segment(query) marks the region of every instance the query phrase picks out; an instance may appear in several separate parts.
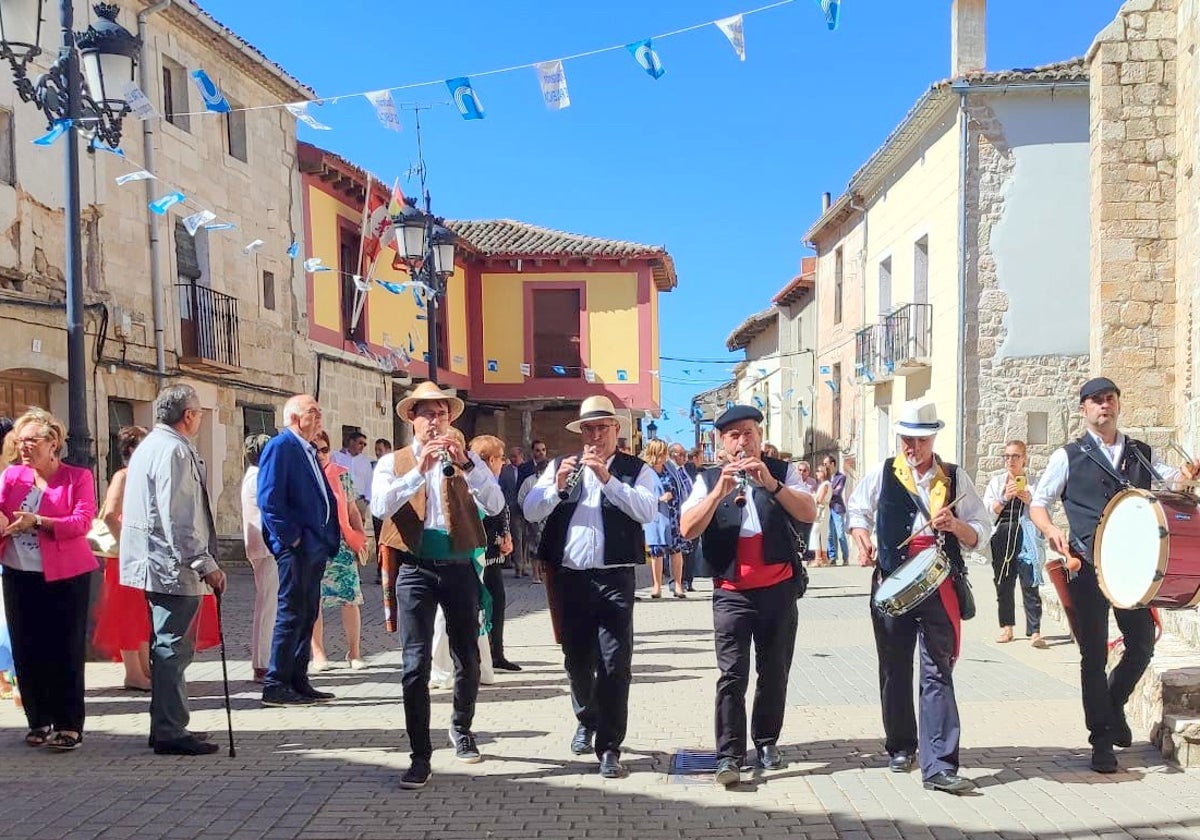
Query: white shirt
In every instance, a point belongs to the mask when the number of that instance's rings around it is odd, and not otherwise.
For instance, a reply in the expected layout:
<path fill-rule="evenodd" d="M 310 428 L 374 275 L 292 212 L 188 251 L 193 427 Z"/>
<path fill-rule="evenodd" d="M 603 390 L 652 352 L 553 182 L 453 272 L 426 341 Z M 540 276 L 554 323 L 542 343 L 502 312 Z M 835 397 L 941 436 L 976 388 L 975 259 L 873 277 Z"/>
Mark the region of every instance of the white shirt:
<path fill-rule="evenodd" d="M 245 550 L 248 559 L 262 559 L 272 557 L 262 535 L 261 512 L 257 500 L 257 482 L 259 467 L 252 465 L 245 472 L 241 488 L 241 504 L 243 523 L 243 533 Z"/>
<path fill-rule="evenodd" d="M 288 431 L 294 434 L 303 446 L 308 461 L 320 489 L 320 494 L 325 504 L 325 514 L 324 523 L 328 524 L 331 513 L 329 507 L 329 498 L 325 490 L 327 483 L 323 472 L 317 460 L 315 446 L 310 442 L 304 439 L 294 427 L 288 427 Z"/>
<path fill-rule="evenodd" d="M 742 514 L 739 538 L 760 535 L 762 531 L 756 505 L 749 503 L 741 508 Z M 694 481 L 692 492 L 681 507 L 681 514 L 687 512 L 701 503 L 709 493 L 703 472 L 699 472 Z M 793 491 L 812 494 L 805 480 L 801 478 L 794 465 L 789 463 L 784 484 Z M 751 478 L 750 486 L 759 486 Z"/>
<path fill-rule="evenodd" d="M 357 456 L 352 456 L 343 449 L 333 453 L 331 457 L 334 463 L 347 469 L 353 484 L 356 496 L 370 501 L 373 478 L 373 470 L 371 462 L 365 452 L 360 452 Z"/>
<path fill-rule="evenodd" d="M 590 468 L 583 469 L 579 502 L 570 520 L 563 558 L 564 567 L 575 570 L 620 568 L 633 563 L 604 565 L 605 540 L 601 507 L 602 496 L 606 498 L 620 510 L 640 524 L 646 524 L 654 520 L 658 512 L 659 477 L 648 465 L 643 464 L 632 487 L 623 483 L 613 476 L 603 485 Z M 556 480 L 558 462 L 551 461 L 526 497 L 522 507 L 526 520 L 534 524 L 548 517 L 560 502 Z M 611 466 L 611 456 L 605 466 Z"/>
<path fill-rule="evenodd" d="M 994 509 L 995 504 L 1005 504 L 1004 494 L 1009 476 L 1008 470 L 1004 470 L 992 477 L 985 489 L 983 500 L 988 512 L 995 516 Z M 1026 488 L 1032 493 L 1037 485 L 1037 478 L 1033 471 L 1025 470 Z"/>
<path fill-rule="evenodd" d="M 953 512 L 957 518 L 966 522 L 977 534 L 976 548 L 985 546 L 992 531 L 992 518 L 969 476 L 961 467 L 957 467 L 955 477 L 956 491 L 962 498 L 955 506 Z M 848 527 L 873 531 L 881 488 L 885 461 L 881 462 L 868 473 L 856 486 L 847 503 Z M 919 475 L 914 467 L 913 471 L 917 493 L 928 510 L 930 505 L 930 492 L 932 481 L 937 472 L 936 465 L 923 475 Z M 923 531 L 929 520 L 919 511 L 915 515 L 912 527 L 913 534 Z"/>
<path fill-rule="evenodd" d="M 443 505 L 442 492 L 444 477 L 440 460 L 435 460 L 433 465 L 423 475 L 415 465 L 407 474 L 395 476 L 394 453 L 387 453 L 377 462 L 373 475 L 370 497 L 371 514 L 381 520 L 390 518 L 424 486 L 426 493 L 425 529 L 449 532 Z M 475 453 L 467 452 L 468 456 L 476 467 L 463 473 L 469 489 L 477 506 L 486 516 L 498 515 L 505 507 L 504 496 L 494 475 Z M 418 465 L 421 458 L 421 443 L 414 441 L 411 447 Z"/>
<path fill-rule="evenodd" d="M 1061 497 L 1069 478 L 1069 462 L 1066 447 L 1061 447 L 1052 453 L 1045 472 L 1038 483 L 1030 506 L 1050 510 Z M 1089 429 L 1087 434 L 1099 452 L 1104 455 L 1119 475 L 1118 466 L 1122 458 L 1126 439 L 1123 433 L 1118 432 L 1112 446 L 1106 444 Z M 1153 462 L 1153 469 L 1169 484 L 1179 477 L 1179 470 L 1160 462 Z"/>

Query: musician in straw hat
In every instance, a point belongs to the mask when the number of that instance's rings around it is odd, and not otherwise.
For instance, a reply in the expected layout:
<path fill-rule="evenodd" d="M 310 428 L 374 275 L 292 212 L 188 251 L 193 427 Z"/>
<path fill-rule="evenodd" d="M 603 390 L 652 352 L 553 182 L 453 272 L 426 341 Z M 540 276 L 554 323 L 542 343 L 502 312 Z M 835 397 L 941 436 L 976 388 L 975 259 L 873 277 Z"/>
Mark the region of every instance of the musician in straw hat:
<path fill-rule="evenodd" d="M 582 437 L 582 455 L 553 460 L 524 500 L 523 511 L 528 522 L 545 522 L 537 555 L 559 618 L 562 646 L 577 726 L 570 748 L 578 756 L 594 751 L 600 762 L 600 776 L 616 779 L 626 774 L 619 757 L 626 729 L 632 659 L 635 565 L 646 562 L 643 526 L 657 516 L 659 481 L 652 469 L 638 458 L 617 451 L 618 436 L 629 436 L 629 419 L 618 414 L 608 396 L 594 396 L 583 400 L 578 418 L 565 427 Z"/>
<path fill-rule="evenodd" d="M 452 433 L 451 424 L 464 410 L 463 400 L 441 390 L 435 383 L 423 382 L 395 407 L 398 415 L 413 426 L 413 444 L 381 457 L 372 476 L 371 513 L 383 521 L 380 537 L 386 567 L 399 570 L 396 576 L 397 610 L 403 648 L 402 680 L 406 727 L 412 750 L 412 765 L 401 778 L 401 788 L 417 789 L 429 781 L 431 756 L 429 680 L 436 607 L 443 607 L 455 669 L 451 738 L 457 759 L 467 764 L 481 761 L 472 727 L 480 675 L 478 640 L 479 586 L 471 558 L 486 543 L 481 515 L 498 515 L 504 508 L 504 495 L 491 470 Z"/>
<path fill-rule="evenodd" d="M 861 557 L 878 563 L 871 594 L 905 562 L 938 544 L 956 571 L 964 571 L 962 550 L 987 543 L 992 521 L 969 476 L 960 467 L 942 461 L 934 452 L 936 434 L 944 426 L 932 401 L 906 402 L 895 427 L 900 453 L 872 469 L 857 486 L 847 504 L 850 530 Z M 889 616 L 872 604 L 871 614 L 879 662 L 881 702 L 890 771 L 906 773 L 919 761 L 925 788 L 959 795 L 975 788 L 975 783 L 959 774 L 960 719 L 955 697 L 952 672 L 960 650 L 962 614 L 952 575 L 931 595 L 900 616 Z M 920 727 L 913 705 L 913 655 L 919 643 Z"/>

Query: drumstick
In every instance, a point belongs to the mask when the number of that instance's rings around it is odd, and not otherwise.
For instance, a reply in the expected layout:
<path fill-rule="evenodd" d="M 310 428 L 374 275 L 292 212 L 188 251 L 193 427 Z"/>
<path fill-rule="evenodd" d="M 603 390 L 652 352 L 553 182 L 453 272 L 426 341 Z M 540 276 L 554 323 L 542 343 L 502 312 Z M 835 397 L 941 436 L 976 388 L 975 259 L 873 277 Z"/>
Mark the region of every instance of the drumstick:
<path fill-rule="evenodd" d="M 917 536 L 931 527 L 931 521 L 928 522 L 897 546 L 897 550 L 904 548 Z M 966 494 L 964 493 L 947 505 L 942 508 L 944 510 L 951 510 L 956 504 L 964 499 Z"/>

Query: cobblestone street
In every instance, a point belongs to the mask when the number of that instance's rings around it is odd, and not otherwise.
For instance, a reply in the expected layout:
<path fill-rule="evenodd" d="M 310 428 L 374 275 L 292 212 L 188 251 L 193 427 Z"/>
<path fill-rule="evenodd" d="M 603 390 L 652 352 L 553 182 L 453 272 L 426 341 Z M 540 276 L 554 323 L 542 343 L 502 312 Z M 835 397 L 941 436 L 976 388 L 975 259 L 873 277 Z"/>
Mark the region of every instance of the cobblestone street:
<path fill-rule="evenodd" d="M 387 838 L 666 837 L 953 838 L 1200 837 L 1200 775 L 1167 767 L 1145 743 L 1121 754 L 1122 773 L 1106 777 L 1088 771 L 1086 736 L 1077 694 L 1077 653 L 1053 623 L 1050 650 L 995 643 L 994 597 L 985 570 L 974 570 L 980 616 L 970 623 L 956 679 L 964 721 L 963 772 L 980 784 L 978 795 L 959 798 L 924 791 L 918 774 L 896 775 L 885 771 L 866 599 L 867 571 L 858 568 L 816 569 L 804 601 L 782 745 L 787 766 L 726 792 L 704 779 L 669 774 L 679 749 L 711 750 L 715 672 L 708 594 L 638 603 L 631 720 L 624 758 L 632 773 L 626 780 L 603 782 L 592 761 L 576 759 L 567 748 L 573 727 L 559 652 L 553 647 L 540 587 L 509 577 L 508 655 L 526 668 L 482 689 L 475 724 L 485 761 L 471 768 L 457 763 L 448 748 L 435 751 L 433 780 L 416 794 L 397 789 L 398 775 L 407 764 L 395 639 L 382 633 L 378 586 L 364 585 L 367 671 L 334 670 L 315 677 L 316 686 L 338 693 L 336 703 L 287 712 L 261 707 L 247 660 L 248 616 L 253 581 L 248 568 L 236 567 L 225 607 L 238 757 L 227 757 L 219 658 L 207 651 L 190 670 L 194 729 L 207 730 L 223 747 L 218 755 L 200 758 L 155 757 L 145 746 L 147 696 L 121 690 L 119 665 L 88 664 L 88 737 L 78 753 L 56 754 L 23 746 L 24 719 L 10 702 L 0 707 L 0 823 L 7 838 Z M 445 744 L 450 692 L 434 691 L 435 746 Z M 345 653 L 336 615 L 325 631 L 332 657 Z"/>

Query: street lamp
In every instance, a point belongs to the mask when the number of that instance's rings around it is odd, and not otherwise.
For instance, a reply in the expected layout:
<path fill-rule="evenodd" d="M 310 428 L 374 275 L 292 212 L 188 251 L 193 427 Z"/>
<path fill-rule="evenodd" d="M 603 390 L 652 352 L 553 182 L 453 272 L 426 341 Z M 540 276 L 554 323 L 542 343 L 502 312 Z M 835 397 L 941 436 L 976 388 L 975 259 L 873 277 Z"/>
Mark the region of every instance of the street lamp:
<path fill-rule="evenodd" d="M 444 296 L 446 280 L 454 271 L 455 251 L 457 236 L 443 225 L 443 220 L 432 215 L 430 195 L 426 190 L 424 197 L 425 210 L 418 209 L 414 197 L 406 197 L 398 216 L 393 217 L 393 224 L 399 228 L 398 240 L 403 251 L 403 258 L 413 280 L 421 282 L 431 291 L 426 312 L 428 331 L 428 380 L 437 384 L 438 354 L 437 312 L 440 298 Z"/>
<path fill-rule="evenodd" d="M 656 439 L 658 427 L 654 420 L 651 420 L 647 425 L 646 429 L 648 437 L 651 441 Z"/>
<path fill-rule="evenodd" d="M 46 117 L 49 128 L 64 127 L 66 134 L 64 215 L 66 234 L 66 298 L 68 385 L 68 462 L 82 466 L 92 465 L 92 441 L 87 418 L 86 367 L 83 316 L 83 269 L 80 217 L 78 138 L 81 130 L 114 149 L 121 143 L 121 120 L 130 109 L 123 97 L 125 84 L 131 83 L 141 40 L 116 23 L 119 6 L 100 2 L 93 7 L 99 20 L 84 32 L 75 33 L 73 0 L 59 0 L 61 39 L 58 57 L 46 72 L 31 80 L 28 74 L 28 63 L 40 53 L 45 0 L 0 0 L 0 56 L 9 61 L 19 98 L 38 107 Z M 86 77 L 81 73 L 81 57 Z"/>

